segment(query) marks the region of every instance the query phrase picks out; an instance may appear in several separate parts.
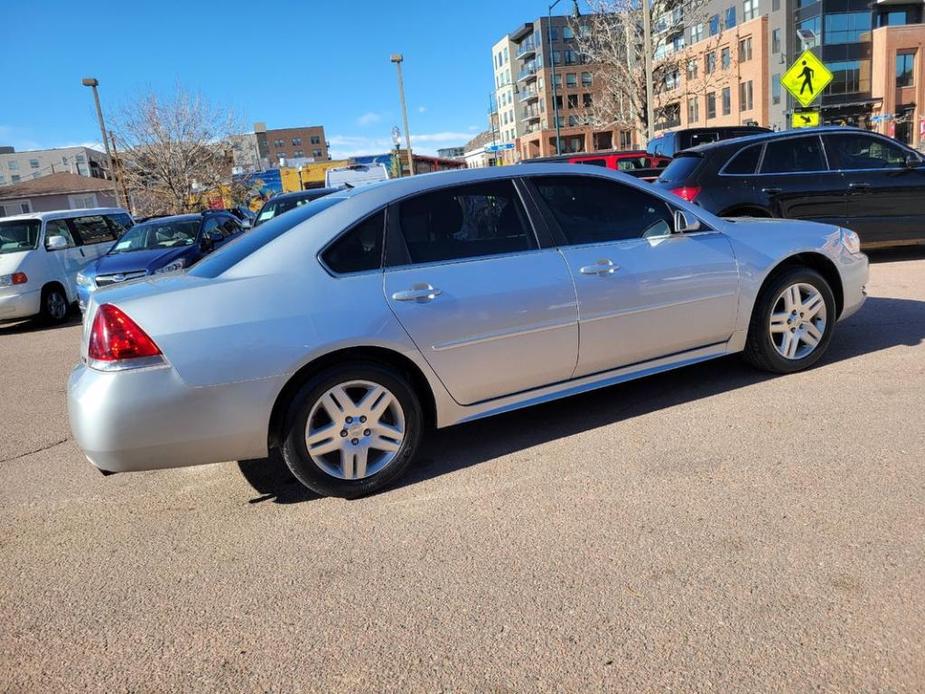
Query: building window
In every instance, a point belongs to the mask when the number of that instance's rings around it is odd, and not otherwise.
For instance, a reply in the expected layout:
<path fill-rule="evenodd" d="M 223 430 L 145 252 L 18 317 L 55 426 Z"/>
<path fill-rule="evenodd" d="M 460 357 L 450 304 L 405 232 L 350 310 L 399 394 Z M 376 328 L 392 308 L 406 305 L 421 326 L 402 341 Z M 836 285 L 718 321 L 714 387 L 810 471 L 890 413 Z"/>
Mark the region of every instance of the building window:
<path fill-rule="evenodd" d="M 781 103 L 781 97 L 782 93 L 780 81 L 780 73 L 776 73 L 772 75 L 771 82 L 771 86 L 772 104 L 777 105 Z"/>
<path fill-rule="evenodd" d="M 322 150 L 318 149 L 314 149 L 312 153 L 312 156 L 316 158 L 320 158 L 322 155 Z"/>
<path fill-rule="evenodd" d="M 771 50 L 772 54 L 777 54 L 781 52 L 781 29 L 777 28 L 772 31 L 771 44 Z"/>
<path fill-rule="evenodd" d="M 577 87 L 577 73 L 566 73 L 566 86 L 569 88 L 573 88 Z"/>
<path fill-rule="evenodd" d="M 583 107 L 588 108 L 592 107 L 593 103 L 593 99 L 592 94 L 588 93 L 584 93 L 582 96 L 582 103 Z"/>
<path fill-rule="evenodd" d="M 274 146 L 277 148 L 281 148 L 285 146 L 285 143 L 282 139 L 278 139 L 274 141 Z"/>
<path fill-rule="evenodd" d="M 753 82 L 750 80 L 739 84 L 739 108 L 740 112 L 749 111 L 753 109 Z"/>
<path fill-rule="evenodd" d="M 320 141 L 320 136 L 311 136 L 310 141 L 311 144 L 314 145 L 320 144 L 321 140 Z"/>
<path fill-rule="evenodd" d="M 301 138 L 292 138 L 291 142 L 293 146 L 301 146 Z"/>
<path fill-rule="evenodd" d="M 696 60 L 690 59 L 687 63 L 687 79 L 690 80 L 696 79 L 698 75 L 698 64 Z"/>
<path fill-rule="evenodd" d="M 716 58 L 715 53 L 711 51 L 711 52 L 705 54 L 705 74 L 709 75 L 714 73 L 716 68 Z"/>
<path fill-rule="evenodd" d="M 564 65 L 573 65 L 579 62 L 578 59 L 578 55 L 575 51 L 569 50 L 564 50 Z"/>
<path fill-rule="evenodd" d="M 708 120 L 712 119 L 716 117 L 716 96 L 714 92 L 706 93 L 706 119 Z"/>
<path fill-rule="evenodd" d="M 897 53 L 896 60 L 896 88 L 911 87 L 914 83 L 914 69 L 915 51 L 906 51 Z"/>
<path fill-rule="evenodd" d="M 293 156 L 295 158 L 300 158 L 304 157 L 304 151 L 300 149 L 294 151 Z"/>
<path fill-rule="evenodd" d="M 720 24 L 719 19 L 719 15 L 714 15 L 709 18 L 709 35 L 713 36 L 719 33 Z"/>
<path fill-rule="evenodd" d="M 620 139 L 620 148 L 624 150 L 632 148 L 632 133 L 629 131 L 620 131 L 619 135 Z"/>
<path fill-rule="evenodd" d="M 10 160 L 8 163 L 8 169 L 12 171 L 20 170 L 19 169 L 19 162 L 15 160 Z"/>
<path fill-rule="evenodd" d="M 731 87 L 724 87 L 722 90 L 722 115 L 730 115 L 731 111 Z"/>
<path fill-rule="evenodd" d="M 589 72 L 582 72 L 581 77 L 582 87 L 592 87 L 592 74 Z"/>
<path fill-rule="evenodd" d="M 831 94 L 850 94 L 860 92 L 867 92 L 870 88 L 869 79 L 862 79 L 860 61 L 848 61 L 834 62 L 827 65 L 833 74 L 833 79 L 830 85 L 829 90 Z"/>
<path fill-rule="evenodd" d="M 690 97 L 688 100 L 688 123 L 698 122 L 699 118 L 699 99 L 696 97 Z"/>
<path fill-rule="evenodd" d="M 568 41 L 574 39 L 574 33 L 571 27 L 565 25 L 562 29 L 562 36 L 563 40 Z"/>
<path fill-rule="evenodd" d="M 819 15 L 805 20 L 796 24 L 796 45 L 807 44 L 807 39 L 801 38 L 801 34 L 804 38 L 807 34 L 811 34 L 813 38 L 812 44 L 821 40 L 821 19 Z"/>
<path fill-rule="evenodd" d="M 701 41 L 705 36 L 705 28 L 703 22 L 697 24 L 691 28 L 691 44 Z"/>
<path fill-rule="evenodd" d="M 826 14 L 824 26 L 825 31 L 823 39 L 826 45 L 836 44 L 857 43 L 871 30 L 871 16 L 870 11 L 857 12 L 837 13 Z"/>
<path fill-rule="evenodd" d="M 2 185 L 6 183 L 5 175 L 1 174 L 0 175 L 0 185 Z"/>
<path fill-rule="evenodd" d="M 569 115 L 568 118 L 568 124 L 570 127 L 574 127 L 578 125 L 579 123 L 578 117 L 574 115 Z"/>
<path fill-rule="evenodd" d="M 740 63 L 748 61 L 752 59 L 752 41 L 751 37 L 747 37 L 740 40 L 739 43 L 738 59 Z"/>
<path fill-rule="evenodd" d="M 731 66 L 731 52 L 729 47 L 725 47 L 721 49 L 721 65 L 723 70 L 728 70 Z"/>
<path fill-rule="evenodd" d="M 82 154 L 77 154 L 75 158 L 76 162 L 81 163 L 85 163 L 86 159 L 84 155 Z"/>
<path fill-rule="evenodd" d="M 36 159 L 30 159 L 29 162 L 30 168 L 34 169 L 38 169 L 39 167 L 39 161 Z"/>
<path fill-rule="evenodd" d="M 891 26 L 897 26 L 909 24 L 907 10 L 894 10 L 878 15 L 878 27 Z"/>
<path fill-rule="evenodd" d="M 780 9 L 780 0 L 772 0 L 772 11 L 779 11 Z"/>
<path fill-rule="evenodd" d="M 758 16 L 758 6 L 759 4 L 758 0 L 745 0 L 743 4 L 743 21 L 749 21 Z"/>
<path fill-rule="evenodd" d="M 553 86 L 556 88 L 561 88 L 562 84 L 562 76 L 560 73 L 556 73 L 553 77 Z"/>
<path fill-rule="evenodd" d="M 17 174 L 12 174 L 11 177 L 11 181 L 12 183 L 16 183 L 20 181 L 21 180 L 21 176 Z"/>
<path fill-rule="evenodd" d="M 726 9 L 725 25 L 727 29 L 734 28 L 736 25 L 736 7 L 732 6 Z"/>
<path fill-rule="evenodd" d="M 577 94 L 570 94 L 567 98 L 567 105 L 569 109 L 574 109 L 578 108 L 578 98 L 579 98 Z"/>

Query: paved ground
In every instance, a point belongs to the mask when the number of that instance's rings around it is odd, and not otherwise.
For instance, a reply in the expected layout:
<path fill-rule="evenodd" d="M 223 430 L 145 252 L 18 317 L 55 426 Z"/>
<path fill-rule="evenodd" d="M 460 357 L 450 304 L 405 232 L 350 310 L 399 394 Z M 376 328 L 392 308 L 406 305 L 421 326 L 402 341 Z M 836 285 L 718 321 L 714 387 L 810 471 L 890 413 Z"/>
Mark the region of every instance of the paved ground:
<path fill-rule="evenodd" d="M 91 469 L 68 437 L 63 385 L 77 349 L 79 328 L 0 327 L 0 691 L 117 691 L 558 690 L 924 690 L 925 675 L 925 259 L 899 256 L 873 266 L 870 300 L 860 314 L 840 326 L 825 363 L 808 373 L 774 379 L 756 373 L 733 358 L 435 434 L 410 484 L 375 497 L 353 502 L 313 499 L 268 461 L 104 478 Z"/>

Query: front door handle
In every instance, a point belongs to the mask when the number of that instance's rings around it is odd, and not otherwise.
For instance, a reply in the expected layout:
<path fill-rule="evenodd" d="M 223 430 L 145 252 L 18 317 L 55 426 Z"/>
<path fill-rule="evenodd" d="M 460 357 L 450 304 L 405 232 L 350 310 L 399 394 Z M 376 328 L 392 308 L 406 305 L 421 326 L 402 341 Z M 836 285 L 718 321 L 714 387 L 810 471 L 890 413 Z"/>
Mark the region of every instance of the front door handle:
<path fill-rule="evenodd" d="M 867 190 L 871 188 L 870 183 L 864 182 L 849 182 L 849 189 L 854 190 Z"/>
<path fill-rule="evenodd" d="M 579 273 L 587 275 L 610 275 L 619 270 L 619 266 L 615 265 L 610 259 L 599 259 L 596 264 L 579 267 Z"/>
<path fill-rule="evenodd" d="M 394 292 L 391 298 L 396 301 L 413 301 L 419 303 L 426 303 L 434 300 L 443 292 L 439 289 L 435 288 L 429 284 L 423 283 L 413 284 L 412 289 Z"/>
<path fill-rule="evenodd" d="M 770 195 L 774 195 L 778 194 L 782 192 L 782 188 L 770 187 L 760 189 L 764 193 Z"/>

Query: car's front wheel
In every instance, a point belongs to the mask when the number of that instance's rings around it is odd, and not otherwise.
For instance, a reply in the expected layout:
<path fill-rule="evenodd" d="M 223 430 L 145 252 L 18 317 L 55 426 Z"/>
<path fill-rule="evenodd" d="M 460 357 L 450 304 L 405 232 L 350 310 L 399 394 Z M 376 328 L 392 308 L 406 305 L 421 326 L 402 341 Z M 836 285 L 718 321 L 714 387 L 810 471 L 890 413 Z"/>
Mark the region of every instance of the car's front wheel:
<path fill-rule="evenodd" d="M 43 289 L 41 299 L 41 317 L 43 321 L 49 324 L 59 324 L 66 320 L 70 306 L 63 289 L 55 285 L 49 285 Z"/>
<path fill-rule="evenodd" d="M 744 356 L 753 365 L 764 370 L 779 373 L 789 373 L 808 368 L 822 357 L 831 339 L 836 319 L 836 306 L 832 289 L 824 277 L 814 270 L 804 267 L 796 267 L 781 272 L 764 287 L 756 302 L 751 321 Z"/>
<path fill-rule="evenodd" d="M 320 495 L 355 498 L 379 491 L 400 476 L 409 465 L 419 445 L 423 418 L 419 400 L 414 390 L 403 376 L 389 368 L 375 364 L 356 363 L 328 369 L 314 376 L 298 390 L 289 403 L 282 438 L 282 453 L 287 466 L 302 484 Z"/>

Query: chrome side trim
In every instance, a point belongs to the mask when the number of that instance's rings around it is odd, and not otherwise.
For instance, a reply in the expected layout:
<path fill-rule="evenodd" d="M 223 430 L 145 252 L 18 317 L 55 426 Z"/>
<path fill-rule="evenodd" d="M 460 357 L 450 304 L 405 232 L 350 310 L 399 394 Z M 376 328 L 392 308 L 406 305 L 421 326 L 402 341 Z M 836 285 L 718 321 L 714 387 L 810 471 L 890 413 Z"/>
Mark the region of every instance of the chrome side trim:
<path fill-rule="evenodd" d="M 512 332 L 508 331 L 489 334 L 474 338 L 470 338 L 433 345 L 431 349 L 438 352 L 490 342 L 503 339 L 523 336 L 553 330 L 572 327 L 578 323 L 578 321 L 571 321 L 566 323 L 555 323 L 547 325 L 543 325 Z"/>

